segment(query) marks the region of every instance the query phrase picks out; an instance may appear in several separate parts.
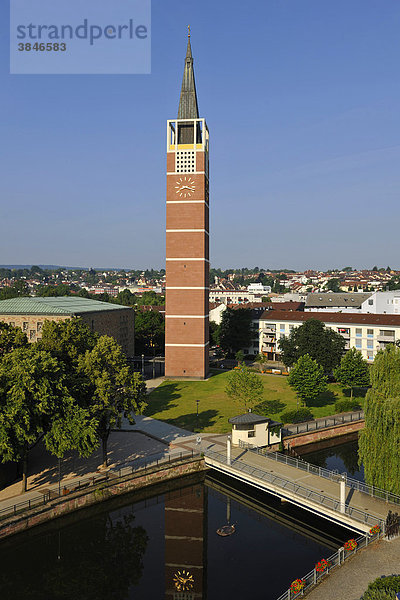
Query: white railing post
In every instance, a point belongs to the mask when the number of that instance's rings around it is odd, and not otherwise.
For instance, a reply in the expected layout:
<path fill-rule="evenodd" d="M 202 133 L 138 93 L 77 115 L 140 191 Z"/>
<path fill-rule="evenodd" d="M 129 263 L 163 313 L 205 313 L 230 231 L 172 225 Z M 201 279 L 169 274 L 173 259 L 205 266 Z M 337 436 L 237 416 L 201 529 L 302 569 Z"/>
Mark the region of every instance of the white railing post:
<path fill-rule="evenodd" d="M 227 441 L 227 465 L 230 466 L 231 464 L 231 436 L 228 436 Z"/>
<path fill-rule="evenodd" d="M 346 512 L 346 507 L 345 503 L 346 493 L 345 479 L 342 475 L 342 478 L 340 482 L 340 510 L 341 514 Z"/>

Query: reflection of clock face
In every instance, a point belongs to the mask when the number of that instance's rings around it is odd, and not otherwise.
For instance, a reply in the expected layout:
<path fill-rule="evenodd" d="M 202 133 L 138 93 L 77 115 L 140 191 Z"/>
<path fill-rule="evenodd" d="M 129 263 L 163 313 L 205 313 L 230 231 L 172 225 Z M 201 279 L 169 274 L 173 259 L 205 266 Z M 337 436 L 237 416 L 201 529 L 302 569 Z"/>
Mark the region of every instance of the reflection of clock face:
<path fill-rule="evenodd" d="M 182 571 L 177 571 L 173 578 L 174 584 L 177 591 L 189 591 L 193 589 L 194 579 L 190 572 L 183 569 Z"/>
<path fill-rule="evenodd" d="M 195 183 L 193 179 L 189 176 L 188 177 L 184 176 L 185 177 L 180 177 L 175 186 L 176 192 L 179 196 L 184 198 L 189 197 L 194 193 L 195 189 Z"/>

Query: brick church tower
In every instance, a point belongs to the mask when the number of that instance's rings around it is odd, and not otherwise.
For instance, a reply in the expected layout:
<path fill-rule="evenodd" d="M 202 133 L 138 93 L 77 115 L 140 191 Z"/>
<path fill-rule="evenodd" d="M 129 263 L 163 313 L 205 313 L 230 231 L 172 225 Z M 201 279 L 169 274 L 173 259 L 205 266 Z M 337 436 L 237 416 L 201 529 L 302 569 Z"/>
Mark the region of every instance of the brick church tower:
<path fill-rule="evenodd" d="M 189 34 L 178 114 L 178 118 L 167 122 L 167 207 L 166 230 L 166 321 L 165 376 L 175 378 L 188 377 L 202 379 L 207 378 L 209 359 L 209 232 L 209 136 L 205 119 L 199 117 L 189 30 Z"/>

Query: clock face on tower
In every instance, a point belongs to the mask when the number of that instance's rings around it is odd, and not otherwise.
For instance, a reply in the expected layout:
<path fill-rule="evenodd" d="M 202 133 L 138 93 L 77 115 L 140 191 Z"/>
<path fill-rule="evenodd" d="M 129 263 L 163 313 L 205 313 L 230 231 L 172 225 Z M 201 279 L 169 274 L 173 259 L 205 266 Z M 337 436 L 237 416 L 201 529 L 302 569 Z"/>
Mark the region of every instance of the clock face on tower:
<path fill-rule="evenodd" d="M 193 179 L 189 176 L 182 176 L 177 181 L 175 186 L 176 192 L 181 198 L 191 197 L 195 190 L 195 183 Z"/>
<path fill-rule="evenodd" d="M 181 592 L 193 590 L 194 580 L 193 575 L 188 571 L 182 568 L 182 571 L 178 570 L 175 574 L 173 578 L 174 583 L 176 590 Z"/>

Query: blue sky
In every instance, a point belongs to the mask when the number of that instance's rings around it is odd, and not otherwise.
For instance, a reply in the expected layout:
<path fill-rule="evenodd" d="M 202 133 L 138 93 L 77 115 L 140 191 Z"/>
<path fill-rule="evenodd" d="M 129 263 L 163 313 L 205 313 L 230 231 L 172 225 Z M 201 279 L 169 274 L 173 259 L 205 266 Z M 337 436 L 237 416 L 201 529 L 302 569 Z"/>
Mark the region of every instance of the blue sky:
<path fill-rule="evenodd" d="M 165 259 L 165 122 L 176 116 L 185 54 L 187 26 L 190 22 L 200 114 L 207 119 L 211 140 L 211 261 L 213 266 L 314 268 L 390 266 L 400 268 L 399 202 L 400 178 L 399 108 L 400 104 L 399 59 L 400 3 L 394 0 L 259 0 L 248 3 L 224 0 L 152 0 L 152 75 L 9 75 L 8 2 L 0 3 L 0 264 L 54 264 L 105 267 L 163 267 Z"/>

